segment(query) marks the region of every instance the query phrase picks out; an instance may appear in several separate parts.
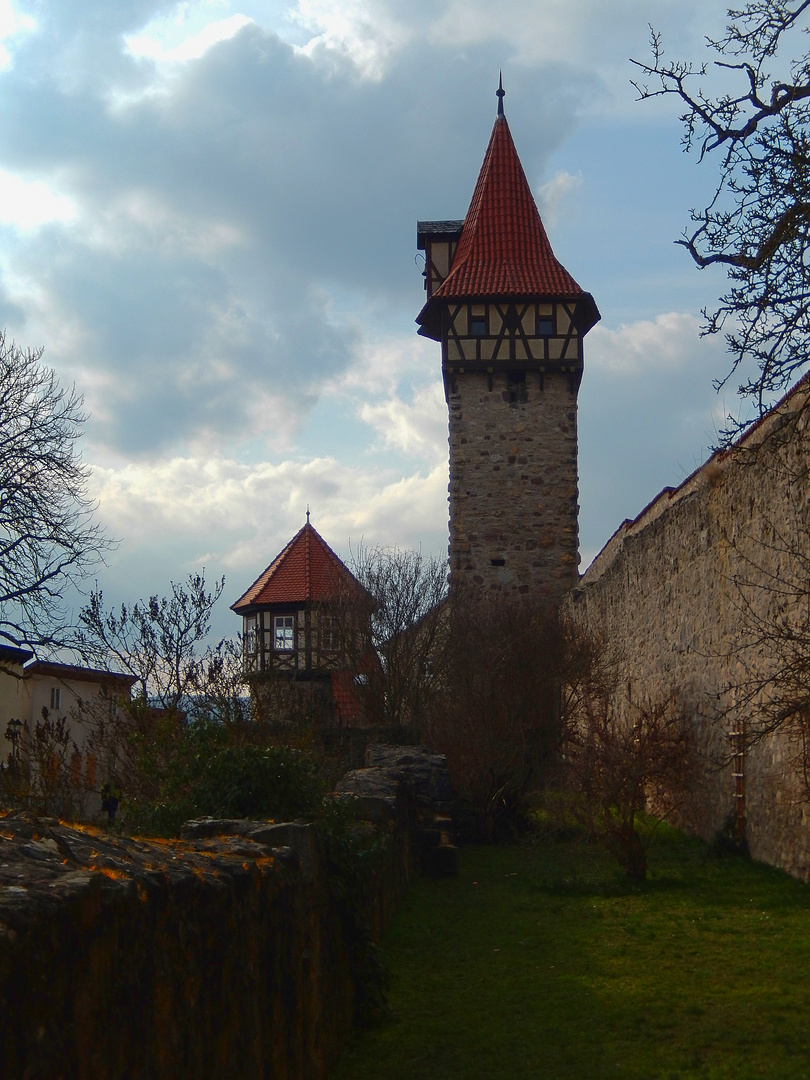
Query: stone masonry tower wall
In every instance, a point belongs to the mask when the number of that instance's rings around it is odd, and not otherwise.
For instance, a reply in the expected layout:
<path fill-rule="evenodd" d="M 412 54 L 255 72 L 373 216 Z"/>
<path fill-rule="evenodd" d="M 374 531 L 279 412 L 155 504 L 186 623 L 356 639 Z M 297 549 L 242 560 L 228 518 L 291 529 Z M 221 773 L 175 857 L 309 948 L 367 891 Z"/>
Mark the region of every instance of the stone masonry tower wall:
<path fill-rule="evenodd" d="M 450 481 L 450 589 L 473 587 L 484 591 L 560 598 L 578 579 L 577 430 L 577 393 L 583 371 L 582 338 L 600 317 L 592 297 L 583 291 L 553 254 L 501 107 L 503 92 L 499 89 L 499 110 L 466 219 L 418 223 L 418 247 L 424 251 L 427 301 L 417 319 L 419 333 L 441 343 L 444 385 L 449 411 Z"/>
<path fill-rule="evenodd" d="M 577 436 L 576 388 L 571 378 L 560 374 L 544 376 L 536 372 L 527 375 L 517 393 L 507 370 L 491 375 L 471 373 L 451 377 L 448 387 L 450 463 L 450 574 L 491 590 L 558 596 L 577 581 L 578 573 Z"/>

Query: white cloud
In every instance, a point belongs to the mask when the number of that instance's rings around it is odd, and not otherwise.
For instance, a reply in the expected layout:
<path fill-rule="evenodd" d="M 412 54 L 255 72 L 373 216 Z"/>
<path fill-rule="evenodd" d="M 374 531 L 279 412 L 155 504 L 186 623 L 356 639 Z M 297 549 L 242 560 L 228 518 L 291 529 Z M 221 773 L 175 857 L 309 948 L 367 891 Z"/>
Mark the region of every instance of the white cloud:
<path fill-rule="evenodd" d="M 355 393 L 359 392 L 366 396 L 393 395 L 398 385 L 403 381 L 418 380 L 437 368 L 439 361 L 438 345 L 432 341 L 418 336 L 415 327 L 412 334 L 406 335 L 383 334 L 379 336 L 362 333 L 359 324 L 356 328 L 358 333 L 351 364 L 340 374 L 325 385 L 325 392 L 332 394 Z"/>
<path fill-rule="evenodd" d="M 700 321 L 692 315 L 680 312 L 668 312 L 657 316 L 654 321 L 644 320 L 620 326 L 616 331 L 598 324 L 589 334 L 587 348 L 587 362 L 590 367 L 614 376 L 625 377 L 691 367 L 696 352 L 704 352 L 713 345 L 700 338 Z M 722 350 L 722 342 L 714 342 L 718 350 Z"/>
<path fill-rule="evenodd" d="M 432 461 L 443 460 L 447 457 L 447 411 L 442 382 L 438 380 L 415 391 L 412 402 L 407 402 L 396 396 L 377 403 L 365 403 L 361 405 L 359 413 L 361 419 L 372 426 L 381 438 L 384 446 L 412 456 Z"/>
<path fill-rule="evenodd" d="M 50 222 L 70 222 L 76 217 L 76 206 L 72 200 L 44 181 L 27 179 L 6 170 L 0 170 L 0 223 L 11 225 L 22 230 L 30 230 Z"/>
<path fill-rule="evenodd" d="M 232 248 L 246 245 L 246 237 L 237 226 L 216 216 L 190 213 L 162 193 L 137 187 L 128 187 L 114 193 L 106 204 L 97 196 L 86 209 L 88 219 L 84 234 L 88 247 L 119 255 L 129 251 L 148 251 L 165 257 L 188 255 L 210 260 Z"/>
<path fill-rule="evenodd" d="M 13 64 L 13 46 L 22 38 L 36 30 L 37 23 L 33 17 L 17 10 L 12 0 L 0 0 L 0 70 L 7 70 Z"/>
<path fill-rule="evenodd" d="M 523 64 L 571 58 L 573 62 L 594 60 L 592 52 L 603 62 L 610 54 L 605 45 L 625 38 L 627 25 L 636 22 L 645 41 L 647 21 L 673 7 L 672 0 L 643 3 L 639 0 L 616 0 L 611 7 L 610 20 L 603 19 L 601 0 L 546 0 L 541 6 L 534 0 L 510 0 L 499 5 L 495 17 L 489 0 L 445 0 L 429 3 L 403 3 L 396 0 L 299 0 L 291 12 L 292 19 L 313 36 L 303 50 L 309 54 L 322 47 L 349 56 L 363 73 L 379 79 L 392 53 L 417 39 L 457 50 L 501 40 L 513 53 L 506 56 Z M 697 7 L 693 0 L 679 4 L 681 19 Z"/>
<path fill-rule="evenodd" d="M 299 50 L 305 55 L 314 57 L 330 52 L 349 59 L 363 76 L 377 81 L 383 77 L 387 61 L 393 52 L 407 43 L 415 33 L 392 15 L 389 5 L 368 0 L 299 0 L 291 15 L 295 22 L 314 36 Z"/>
<path fill-rule="evenodd" d="M 554 174 L 552 178 L 537 189 L 537 197 L 538 207 L 545 226 L 549 229 L 553 229 L 563 211 L 568 212 L 568 208 L 571 198 L 582 185 L 582 173 L 574 175 L 562 170 Z"/>
<path fill-rule="evenodd" d="M 706 28 L 719 35 L 723 25 L 724 6 L 695 0 L 614 0 L 607 9 L 603 0 L 504 0 L 496 8 L 487 0 L 299 0 L 287 10 L 285 22 L 294 24 L 305 34 L 312 35 L 299 51 L 320 62 L 349 60 L 362 77 L 381 82 L 400 54 L 413 46 L 450 53 L 451 63 L 485 48 L 495 54 L 494 63 L 503 67 L 508 93 L 531 67 L 552 65 L 588 76 L 592 83 L 590 96 L 579 103 L 583 113 L 637 115 L 634 92 L 628 84 L 634 73 L 629 56 L 643 61 L 649 54 L 649 24 L 662 31 L 668 52 L 686 58 L 703 55 Z M 273 29 L 288 38 L 287 29 L 277 18 Z"/>
<path fill-rule="evenodd" d="M 223 457 L 194 458 L 187 457 L 155 462 L 93 468 L 90 494 L 99 502 L 99 516 L 111 534 L 122 538 L 126 546 L 148 543 L 157 535 L 167 546 L 180 537 L 198 546 L 203 536 L 207 552 L 199 558 L 236 573 L 261 568 L 262 561 L 269 562 L 304 522 L 307 505 L 312 509 L 312 522 L 333 546 L 346 552 L 349 541 L 391 544 L 396 542 L 419 545 L 420 539 L 445 529 L 447 469 L 444 461 L 426 473 L 418 472 L 402 477 L 380 469 L 350 467 L 331 457 L 304 461 L 264 462 L 248 465 Z"/>
<path fill-rule="evenodd" d="M 158 63 L 183 63 L 200 58 L 213 46 L 232 37 L 246 25 L 252 24 L 253 19 L 241 14 L 235 14 L 224 18 L 207 21 L 202 9 L 197 5 L 191 10 L 189 4 L 180 4 L 172 15 L 155 20 L 137 33 L 125 35 L 124 40 L 128 51 L 133 57 L 141 59 L 146 58 Z"/>
<path fill-rule="evenodd" d="M 727 358 L 700 369 L 714 343 L 699 342 L 697 320 L 676 312 L 634 323 L 640 315 L 691 306 L 656 258 L 642 266 L 631 240 L 671 244 L 656 207 L 685 195 L 652 182 L 629 208 L 599 184 L 600 170 L 620 184 L 653 156 L 648 132 L 634 142 L 631 123 L 590 129 L 584 164 L 575 137 L 584 109 L 609 114 L 610 85 L 630 108 L 627 57 L 645 49 L 647 21 L 692 24 L 697 0 L 618 0 L 608 8 L 594 0 L 507 0 L 496 9 L 476 0 L 196 0 L 183 4 L 87 0 L 36 7 L 41 24 L 14 56 L 0 121 L 0 204 L 5 220 L 0 306 L 11 335 L 47 347 L 45 359 L 87 396 L 86 456 L 99 463 L 93 482 L 109 531 L 125 540 L 110 560 L 110 591 L 139 596 L 204 560 L 211 574 L 227 568 L 235 590 L 268 562 L 301 525 L 309 502 L 315 525 L 340 552 L 350 539 L 445 549 L 447 520 L 446 411 L 439 381 L 439 346 L 416 336 L 412 322 L 424 297 L 412 260 L 415 218 L 463 215 L 494 114 L 498 65 L 504 64 L 508 112 L 529 175 L 547 177 L 551 155 L 567 145 L 576 152 L 537 194 L 545 217 L 610 222 L 615 229 L 601 254 L 591 229 L 570 264 L 599 300 L 609 283 L 629 324 L 589 335 L 582 395 L 583 509 L 591 518 L 589 549 L 623 511 L 643 504 L 673 446 L 700 445 L 703 425 L 687 441 L 683 424 L 699 411 L 695 389 L 726 369 Z M 682 55 L 685 32 L 667 45 Z"/>

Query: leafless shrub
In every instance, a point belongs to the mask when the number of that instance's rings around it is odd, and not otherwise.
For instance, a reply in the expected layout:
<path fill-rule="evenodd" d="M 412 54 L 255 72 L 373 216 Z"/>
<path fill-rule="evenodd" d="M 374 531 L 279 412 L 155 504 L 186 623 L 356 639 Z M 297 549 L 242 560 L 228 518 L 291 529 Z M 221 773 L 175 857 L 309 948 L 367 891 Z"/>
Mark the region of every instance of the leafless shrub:
<path fill-rule="evenodd" d="M 529 791 L 546 780 L 557 765 L 564 716 L 573 690 L 592 667 L 595 643 L 564 619 L 555 606 L 519 597 L 485 597 L 472 593 L 452 596 L 446 616 L 446 652 L 441 693 L 437 695 L 421 729 L 423 738 L 446 756 L 457 795 L 469 807 L 478 835 L 486 841 L 510 834 L 524 822 Z"/>
<path fill-rule="evenodd" d="M 583 692 L 577 693 L 572 710 L 565 720 L 559 777 L 557 809 L 568 820 L 573 821 L 613 855 L 630 878 L 645 879 L 647 870 L 646 848 L 652 833 L 640 831 L 640 817 L 646 810 L 656 822 L 673 814 L 693 785 L 695 774 L 694 726 L 676 698 L 641 704 L 627 702 L 627 710 L 619 710 L 615 684 L 592 677 Z"/>
<path fill-rule="evenodd" d="M 88 604 L 81 612 L 81 651 L 85 659 L 99 666 L 108 667 L 111 663 L 137 679 L 136 693 L 143 700 L 164 709 L 182 710 L 188 698 L 197 692 L 204 677 L 199 650 L 210 629 L 212 611 L 224 588 L 224 578 L 215 582 L 212 589 L 208 589 L 203 573 L 191 573 L 184 584 L 170 583 L 170 595 L 162 597 L 154 595 L 130 605 L 124 604 L 117 610 L 107 610 L 101 590 L 92 593 Z"/>
<path fill-rule="evenodd" d="M 81 783 L 73 784 L 72 761 L 79 751 L 72 738 L 70 725 L 66 717 L 51 716 L 47 709 L 43 707 L 41 719 L 35 721 L 26 741 L 28 781 L 28 801 L 42 814 L 57 814 L 68 817 L 74 816 L 77 801 L 81 802 Z"/>

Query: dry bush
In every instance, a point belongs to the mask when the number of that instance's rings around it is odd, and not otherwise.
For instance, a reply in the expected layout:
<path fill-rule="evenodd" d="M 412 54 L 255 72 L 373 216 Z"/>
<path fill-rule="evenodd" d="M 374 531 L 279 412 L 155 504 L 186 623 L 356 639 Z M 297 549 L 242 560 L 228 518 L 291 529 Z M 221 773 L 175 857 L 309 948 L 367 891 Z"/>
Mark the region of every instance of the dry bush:
<path fill-rule="evenodd" d="M 640 831 L 641 817 L 646 811 L 653 822 L 663 820 L 677 809 L 694 782 L 696 765 L 693 722 L 674 697 L 662 701 L 639 704 L 628 702 L 626 710 L 618 710 L 615 688 L 597 669 L 596 676 L 572 700 L 573 707 L 565 722 L 559 778 L 557 809 L 567 821 L 575 822 L 614 856 L 629 877 L 641 880 L 647 876 L 647 847 L 653 831 Z"/>
<path fill-rule="evenodd" d="M 66 717 L 53 716 L 43 707 L 41 719 L 37 719 L 29 729 L 26 724 L 26 736 L 24 746 L 25 758 L 20 767 L 24 784 L 23 802 L 40 813 L 72 817 L 81 809 L 85 794 L 81 780 L 81 773 L 75 776 L 72 764 L 79 751 L 72 739 L 71 729 Z"/>
<path fill-rule="evenodd" d="M 529 791 L 545 782 L 558 763 L 563 713 L 568 697 L 565 682 L 579 682 L 592 664 L 593 643 L 585 634 L 577 633 L 555 606 L 521 597 L 487 597 L 472 594 L 453 597 L 447 613 L 442 692 L 421 726 L 422 738 L 445 755 L 457 795 L 468 808 L 476 835 L 485 842 L 511 835 L 527 821 Z"/>

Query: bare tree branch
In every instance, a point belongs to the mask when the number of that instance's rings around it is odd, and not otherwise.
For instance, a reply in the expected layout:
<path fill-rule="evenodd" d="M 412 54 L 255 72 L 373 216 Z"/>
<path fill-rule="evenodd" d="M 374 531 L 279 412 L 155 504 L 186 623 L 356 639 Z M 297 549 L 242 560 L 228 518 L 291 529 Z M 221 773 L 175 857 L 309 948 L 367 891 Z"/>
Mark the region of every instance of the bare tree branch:
<path fill-rule="evenodd" d="M 678 240 L 699 268 L 726 266 L 730 286 L 714 311 L 704 312 L 704 334 L 724 333 L 733 364 L 727 375 L 714 384 L 719 388 L 748 361 L 757 371 L 737 388 L 741 396 L 753 398 L 760 414 L 808 363 L 810 331 L 810 55 L 799 47 L 795 59 L 785 61 L 790 45 L 801 46 L 795 35 L 807 33 L 810 1 L 752 0 L 742 8 L 729 10 L 725 35 L 706 43 L 717 59 L 709 66 L 665 59 L 660 35 L 651 29 L 651 62 L 632 61 L 642 74 L 633 83 L 641 100 L 672 95 L 683 106 L 684 150 L 697 150 L 699 162 L 717 155 L 717 183 L 710 202 L 691 212 L 693 226 Z M 713 95 L 701 86 L 711 70 L 726 76 L 732 91 Z M 730 441 L 744 425 L 730 422 L 723 441 Z M 772 78 L 768 68 L 776 64 L 782 77 Z"/>
<path fill-rule="evenodd" d="M 445 561 L 415 550 L 361 546 L 352 559 L 351 570 L 364 589 L 366 618 L 354 622 L 365 630 L 356 641 L 354 633 L 342 635 L 346 644 L 355 640 L 349 666 L 367 676 L 369 706 L 380 721 L 394 725 L 418 723 L 443 685 L 447 639 L 444 603 L 447 593 L 447 566 Z M 367 664 L 366 658 L 370 649 L 379 660 L 379 664 Z M 357 605 L 357 596 L 349 596 L 349 614 Z"/>
<path fill-rule="evenodd" d="M 54 372 L 41 364 L 42 350 L 23 350 L 0 333 L 0 643 L 48 650 L 72 643 L 72 631 L 64 603 L 67 593 L 82 582 L 112 544 L 93 521 L 94 504 L 86 497 L 88 470 L 82 463 L 77 445 L 86 419 L 82 399 L 73 388 L 61 387 Z"/>
<path fill-rule="evenodd" d="M 90 661 L 105 666 L 113 662 L 121 670 L 136 677 L 138 698 L 170 710 L 183 709 L 184 698 L 197 693 L 207 681 L 207 672 L 211 657 L 203 657 L 198 650 L 210 630 L 212 611 L 224 588 L 224 578 L 216 581 L 209 591 L 202 573 L 191 573 L 184 584 L 171 583 L 169 597 L 152 596 L 129 606 L 123 603 L 118 611 L 105 609 L 102 591 L 94 591 L 80 615 L 81 631 L 79 643 L 82 654 Z"/>

